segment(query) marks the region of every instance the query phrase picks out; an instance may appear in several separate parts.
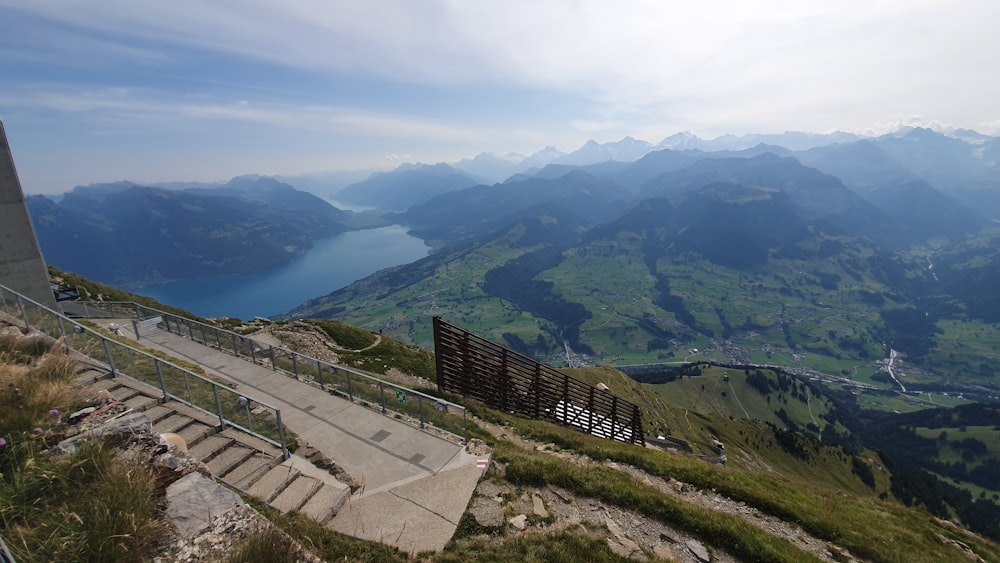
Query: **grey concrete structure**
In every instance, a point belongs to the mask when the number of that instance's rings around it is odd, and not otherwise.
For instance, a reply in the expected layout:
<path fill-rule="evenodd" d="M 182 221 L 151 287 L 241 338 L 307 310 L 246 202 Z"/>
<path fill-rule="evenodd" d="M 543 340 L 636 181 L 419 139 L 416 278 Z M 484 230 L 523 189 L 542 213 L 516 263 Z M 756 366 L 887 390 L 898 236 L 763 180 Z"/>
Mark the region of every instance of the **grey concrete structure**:
<path fill-rule="evenodd" d="M 46 265 L 42 256 L 28 212 L 20 182 L 17 175 L 11 151 L 2 122 L 0 122 L 0 283 L 42 304 L 54 308 L 56 304 L 51 288 Z"/>

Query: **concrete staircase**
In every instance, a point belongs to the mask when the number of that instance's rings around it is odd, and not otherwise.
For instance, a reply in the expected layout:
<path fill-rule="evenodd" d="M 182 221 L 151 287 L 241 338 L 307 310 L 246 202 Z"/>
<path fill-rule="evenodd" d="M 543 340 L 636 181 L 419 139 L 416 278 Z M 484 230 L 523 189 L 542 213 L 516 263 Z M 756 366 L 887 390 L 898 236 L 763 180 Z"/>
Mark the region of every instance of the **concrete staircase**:
<path fill-rule="evenodd" d="M 219 430 L 219 419 L 176 401 L 161 402 L 163 395 L 156 389 L 124 377 L 109 378 L 106 372 L 90 369 L 80 374 L 79 379 L 93 389 L 106 391 L 118 401 L 135 411 L 143 411 L 153 424 L 153 433 L 176 433 L 184 439 L 191 455 L 205 463 L 213 475 L 229 486 L 257 497 L 284 513 L 298 511 L 311 517 L 321 524 L 329 522 L 351 496 L 349 487 L 304 459 L 293 454 L 289 460 L 282 460 L 282 451 L 268 442 L 230 427 Z"/>

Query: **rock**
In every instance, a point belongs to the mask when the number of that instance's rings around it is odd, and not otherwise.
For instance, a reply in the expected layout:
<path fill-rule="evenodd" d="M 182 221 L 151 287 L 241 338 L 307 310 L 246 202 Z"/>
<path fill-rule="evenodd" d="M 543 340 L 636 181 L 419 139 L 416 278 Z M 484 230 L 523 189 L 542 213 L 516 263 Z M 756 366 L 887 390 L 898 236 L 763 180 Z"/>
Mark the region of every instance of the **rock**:
<path fill-rule="evenodd" d="M 686 541 L 685 544 L 689 551 L 700 561 L 704 563 L 710 563 L 711 560 L 708 552 L 704 545 L 695 540 L 691 539 Z"/>
<path fill-rule="evenodd" d="M 161 433 L 159 436 L 159 445 L 184 453 L 188 453 L 188 448 L 186 442 L 183 437 L 175 433 Z"/>
<path fill-rule="evenodd" d="M 167 515 L 175 525 L 180 539 L 189 538 L 208 528 L 214 519 L 227 513 L 233 509 L 244 505 L 243 500 L 235 493 L 198 473 L 190 473 L 170 485 L 166 490 L 167 506 Z"/>
<path fill-rule="evenodd" d="M 543 518 L 549 518 L 549 514 L 545 507 L 543 499 L 537 494 L 532 494 L 533 513 L 537 516 Z"/>
<path fill-rule="evenodd" d="M 490 480 L 482 480 L 476 488 L 476 493 L 484 497 L 493 498 L 499 497 L 503 494 L 503 490 L 500 485 Z"/>
<path fill-rule="evenodd" d="M 482 441 L 482 440 L 474 438 L 469 440 L 468 444 L 466 446 L 466 451 L 472 455 L 483 457 L 488 456 L 492 454 L 492 448 Z"/>
<path fill-rule="evenodd" d="M 96 411 L 97 407 L 92 406 L 90 407 L 86 407 L 75 412 L 69 415 L 68 419 L 71 421 L 75 421 L 79 419 Z"/>
<path fill-rule="evenodd" d="M 668 561 L 673 561 L 676 559 L 670 548 L 664 545 L 658 545 L 653 547 L 653 553 L 655 557 Z"/>
<path fill-rule="evenodd" d="M 509 519 L 508 522 L 512 527 L 519 531 L 525 530 L 527 526 L 527 516 L 524 514 L 520 514 Z"/>
<path fill-rule="evenodd" d="M 503 507 L 489 498 L 481 497 L 475 497 L 469 512 L 480 526 L 491 528 L 498 528 L 504 525 L 504 516 Z"/>
<path fill-rule="evenodd" d="M 130 414 L 114 419 L 100 426 L 96 427 L 64 440 L 55 446 L 54 450 L 63 453 L 74 453 L 81 442 L 88 439 L 111 437 L 128 437 L 139 434 L 150 435 L 152 430 L 152 425 L 148 417 L 142 413 L 130 413 Z"/>

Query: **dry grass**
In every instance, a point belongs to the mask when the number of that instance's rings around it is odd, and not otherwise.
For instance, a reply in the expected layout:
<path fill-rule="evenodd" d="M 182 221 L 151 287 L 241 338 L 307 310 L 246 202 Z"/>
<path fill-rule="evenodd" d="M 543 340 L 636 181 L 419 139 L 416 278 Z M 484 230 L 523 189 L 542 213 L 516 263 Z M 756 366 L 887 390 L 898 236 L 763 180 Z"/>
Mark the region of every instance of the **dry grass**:
<path fill-rule="evenodd" d="M 166 526 L 156 516 L 156 477 L 146 460 L 116 458 L 117 449 L 100 442 L 87 442 L 74 455 L 52 456 L 46 448 L 61 437 L 60 419 L 77 405 L 77 392 L 74 386 L 77 361 L 61 351 L 53 351 L 52 342 L 43 338 L 0 335 L 0 513 L 0 525 L 6 542 L 17 561 L 148 561 Z"/>

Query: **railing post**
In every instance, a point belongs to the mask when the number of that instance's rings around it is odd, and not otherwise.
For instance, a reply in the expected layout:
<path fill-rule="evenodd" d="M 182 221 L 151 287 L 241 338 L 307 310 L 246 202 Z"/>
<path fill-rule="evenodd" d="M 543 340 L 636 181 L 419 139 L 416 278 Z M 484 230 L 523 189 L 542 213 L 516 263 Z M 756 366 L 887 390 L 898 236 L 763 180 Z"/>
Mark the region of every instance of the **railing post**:
<path fill-rule="evenodd" d="M 345 369 L 348 392 L 349 397 L 352 402 L 353 400 L 353 390 L 351 378 L 351 372 Z"/>
<path fill-rule="evenodd" d="M 291 359 L 293 366 L 293 371 L 295 375 L 296 379 L 299 379 L 299 374 L 297 366 L 297 362 L 296 358 L 297 354 L 293 351 L 291 354 Z M 272 354 L 272 363 L 273 361 L 273 347 L 271 348 Z"/>
<path fill-rule="evenodd" d="M 154 358 L 154 362 L 159 382 L 160 382 L 164 402 L 168 401 L 168 393 L 166 388 L 160 360 Z"/>
<path fill-rule="evenodd" d="M 384 384 L 381 380 L 379 382 L 382 414 L 384 414 L 386 410 L 385 396 L 384 391 Z"/>
<path fill-rule="evenodd" d="M 188 403 L 193 406 L 193 397 L 191 392 L 189 379 L 188 374 L 184 371 L 184 379 L 188 397 Z"/>
<path fill-rule="evenodd" d="M 136 367 L 135 358 L 135 354 L 133 350 L 129 347 L 127 349 L 129 353 L 130 365 L 132 373 L 130 375 L 135 379 L 139 379 L 138 372 Z"/>
<path fill-rule="evenodd" d="M 224 415 L 222 408 L 221 402 L 218 391 L 218 386 L 213 384 L 212 387 L 218 415 L 220 422 L 220 428 L 224 428 L 225 424 L 225 420 Z"/>
<path fill-rule="evenodd" d="M 109 366 L 111 367 L 112 376 L 117 378 L 117 372 L 113 356 L 111 354 L 108 342 L 108 340 L 102 336 L 100 336 L 105 351 Z"/>
<path fill-rule="evenodd" d="M 62 316 L 60 315 L 56 317 L 60 334 L 60 336 L 65 336 L 66 334 Z"/>
<path fill-rule="evenodd" d="M 280 409 L 275 409 L 275 412 L 277 424 L 281 445 L 283 452 L 284 459 L 288 460 L 291 456 L 287 448 L 285 436 L 281 416 Z"/>
<path fill-rule="evenodd" d="M 273 372 L 278 370 L 277 369 L 276 365 L 273 345 L 269 345 L 269 346 L 268 350 Z"/>
<path fill-rule="evenodd" d="M 418 408 L 420 424 L 420 428 L 423 429 L 425 428 L 422 401 L 422 395 L 418 395 Z"/>
<path fill-rule="evenodd" d="M 21 317 L 25 325 L 26 330 L 31 328 L 28 319 L 22 300 L 19 294 L 15 294 L 17 304 L 21 314 Z"/>
<path fill-rule="evenodd" d="M 232 334 L 230 334 L 233 347 L 234 356 L 239 357 L 238 349 L 237 344 L 236 335 L 231 333 Z"/>
<path fill-rule="evenodd" d="M 321 389 L 325 391 L 325 382 L 323 373 L 323 369 L 321 361 L 317 359 L 316 361 L 318 377 Z"/>

